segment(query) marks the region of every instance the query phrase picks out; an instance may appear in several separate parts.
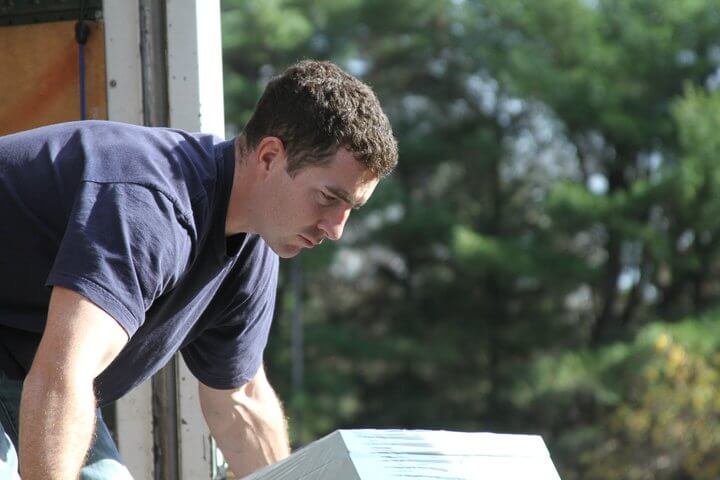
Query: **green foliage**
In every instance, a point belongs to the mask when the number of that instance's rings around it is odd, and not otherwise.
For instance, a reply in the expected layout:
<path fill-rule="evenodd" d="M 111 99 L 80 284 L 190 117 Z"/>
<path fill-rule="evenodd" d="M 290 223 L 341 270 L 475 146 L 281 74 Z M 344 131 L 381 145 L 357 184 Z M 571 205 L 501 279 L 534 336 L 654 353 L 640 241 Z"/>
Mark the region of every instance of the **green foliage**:
<path fill-rule="evenodd" d="M 227 122 L 241 128 L 269 76 L 305 56 L 333 60 L 373 86 L 389 116 L 401 148 L 398 171 L 381 183 L 370 204 L 350 220 L 344 241 L 303 255 L 306 376 L 302 390 L 291 389 L 290 319 L 293 306 L 288 271 L 284 265 L 276 320 L 266 356 L 270 375 L 289 408 L 294 438 L 299 445 L 341 426 L 403 426 L 542 433 L 565 478 L 718 478 L 717 428 L 717 313 L 700 316 L 720 300 L 720 175 L 716 164 L 720 154 L 720 11 L 715 0 L 394 0 L 223 0 Z"/>
<path fill-rule="evenodd" d="M 519 410 L 533 417 L 522 419 L 545 432 L 555 432 L 550 447 L 562 469 L 561 478 L 603 479 L 608 478 L 643 479 L 648 478 L 664 479 L 681 478 L 712 479 L 720 470 L 720 426 L 710 420 L 720 415 L 720 355 L 720 313 L 711 313 L 700 319 L 691 318 L 674 325 L 654 323 L 641 330 L 634 341 L 595 349 L 542 355 L 522 374 L 518 375 L 518 386 L 511 400 Z"/>
<path fill-rule="evenodd" d="M 457 225 L 454 232 L 453 248 L 454 256 L 459 263 L 470 266 L 469 270 L 479 275 L 489 271 L 497 275 L 507 276 L 511 279 L 521 277 L 537 277 L 537 281 L 558 279 L 565 275 L 573 279 L 590 278 L 591 270 L 581 258 L 574 258 L 565 252 L 555 251 L 545 245 L 534 243 L 525 239 L 509 238 L 478 234 L 469 229 Z"/>

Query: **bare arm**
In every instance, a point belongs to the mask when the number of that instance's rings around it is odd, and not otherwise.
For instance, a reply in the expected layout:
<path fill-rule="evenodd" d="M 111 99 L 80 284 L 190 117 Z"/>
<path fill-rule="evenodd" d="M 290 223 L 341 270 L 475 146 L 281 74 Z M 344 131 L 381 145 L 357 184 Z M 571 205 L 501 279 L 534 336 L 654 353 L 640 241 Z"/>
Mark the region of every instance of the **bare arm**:
<path fill-rule="evenodd" d="M 95 404 L 93 379 L 108 366 L 127 342 L 127 334 L 113 318 L 82 296 L 70 290 L 55 287 L 52 294 L 46 327 L 36 355 L 23 387 L 20 414 L 20 470 L 23 479 L 76 479 L 83 464 L 94 432 Z"/>
<path fill-rule="evenodd" d="M 200 383 L 199 394 L 202 410 L 209 427 L 218 444 L 234 473 L 241 477 L 249 474 L 266 465 L 274 463 L 288 456 L 290 451 L 286 423 L 281 404 L 269 383 L 261 366 L 255 378 L 240 388 L 229 390 L 220 390 L 211 388 Z"/>

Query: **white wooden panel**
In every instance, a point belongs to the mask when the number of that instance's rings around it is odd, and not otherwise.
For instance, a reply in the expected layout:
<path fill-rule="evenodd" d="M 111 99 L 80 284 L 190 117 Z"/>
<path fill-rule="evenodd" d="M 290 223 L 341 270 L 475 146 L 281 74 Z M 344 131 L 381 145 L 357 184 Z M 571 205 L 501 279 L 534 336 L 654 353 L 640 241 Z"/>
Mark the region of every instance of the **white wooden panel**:
<path fill-rule="evenodd" d="M 540 436 L 417 430 L 339 430 L 305 447 L 284 460 L 251 475 L 245 480 L 405 480 L 409 478 L 424 478 L 440 480 L 526 480 L 560 480 L 543 440 Z"/>
<path fill-rule="evenodd" d="M 138 0 L 104 0 L 103 9 L 105 28 L 105 45 L 108 116 L 110 120 L 142 125 L 143 121 L 141 60 L 140 53 L 139 8 Z M 149 380 L 116 402 L 116 429 L 119 451 L 126 465 L 136 480 L 154 480 L 152 421 L 151 386 Z"/>
<path fill-rule="evenodd" d="M 151 385 L 148 380 L 116 402 L 116 430 L 118 438 L 118 446 L 124 462 L 135 480 L 154 480 L 154 469 L 152 421 Z"/>
<path fill-rule="evenodd" d="M 178 372 L 179 378 L 178 386 L 179 392 L 179 402 L 178 409 L 180 417 L 179 446 L 180 452 L 181 476 L 182 480 L 199 479 L 210 479 L 212 474 L 212 457 L 214 453 L 211 442 L 210 434 L 201 412 L 198 394 L 198 382 L 189 370 L 181 356 L 180 357 Z"/>
<path fill-rule="evenodd" d="M 219 0 L 166 0 L 167 21 L 168 89 L 171 127 L 213 133 L 224 138 L 224 120 Z M 106 25 L 106 48 L 108 91 L 108 115 L 110 120 L 139 124 L 143 124 L 142 97 L 142 74 L 140 53 L 139 0 L 105 0 L 103 8 Z M 149 381 L 117 402 L 117 425 L 120 451 L 128 467 L 137 480 L 151 480 L 153 476 L 152 423 L 151 389 Z M 197 383 L 181 359 L 178 378 L 180 429 L 180 458 L 182 479 L 209 479 L 211 475 L 211 452 L 209 432 L 200 411 L 197 395 Z"/>
<path fill-rule="evenodd" d="M 139 5 L 138 0 L 104 0 L 103 5 L 105 28 L 106 70 L 108 113 L 108 119 L 115 121 L 143 125 L 142 81 L 140 49 Z"/>
<path fill-rule="evenodd" d="M 167 0 L 168 68 L 168 86 L 170 102 L 170 126 L 191 131 L 210 133 L 225 138 L 224 115 L 221 36 L 220 5 L 219 0 Z"/>
<path fill-rule="evenodd" d="M 168 80 L 170 126 L 194 132 L 212 133 L 222 138 L 225 134 L 223 93 L 220 6 L 219 0 L 167 0 Z M 180 452 L 181 474 L 183 480 L 211 479 L 212 457 L 215 452 L 211 447 L 210 432 L 201 414 L 198 398 L 198 383 L 181 360 L 180 368 L 178 412 L 181 418 L 180 431 Z"/>

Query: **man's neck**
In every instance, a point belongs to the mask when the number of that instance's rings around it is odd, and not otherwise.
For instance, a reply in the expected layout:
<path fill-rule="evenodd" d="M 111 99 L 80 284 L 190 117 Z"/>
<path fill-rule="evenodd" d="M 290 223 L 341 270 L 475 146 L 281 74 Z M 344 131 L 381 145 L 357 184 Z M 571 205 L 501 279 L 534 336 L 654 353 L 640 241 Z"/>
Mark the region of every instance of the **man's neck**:
<path fill-rule="evenodd" d="M 250 211 L 252 203 L 251 198 L 253 190 L 251 174 L 249 166 L 249 158 L 252 153 L 241 147 L 242 137 L 238 136 L 234 142 L 235 161 L 234 163 L 233 178 L 226 219 L 225 230 L 225 235 L 229 236 L 245 232 L 252 233 L 253 230 L 250 219 Z"/>

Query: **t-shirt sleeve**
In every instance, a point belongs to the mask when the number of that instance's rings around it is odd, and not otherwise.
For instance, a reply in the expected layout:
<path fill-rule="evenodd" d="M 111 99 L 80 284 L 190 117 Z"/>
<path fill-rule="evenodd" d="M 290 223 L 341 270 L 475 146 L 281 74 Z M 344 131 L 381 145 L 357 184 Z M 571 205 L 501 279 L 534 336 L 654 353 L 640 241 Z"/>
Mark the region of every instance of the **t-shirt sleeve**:
<path fill-rule="evenodd" d="M 181 350 L 184 359 L 189 369 L 197 379 L 207 386 L 218 389 L 229 389 L 242 386 L 254 377 L 262 363 L 263 355 L 274 313 L 278 271 L 278 259 L 273 253 L 265 253 L 265 258 L 256 274 L 262 278 L 250 295 L 239 291 L 234 301 L 225 311 L 222 317 L 213 322 L 215 326 L 206 329 L 196 338 Z"/>
<path fill-rule="evenodd" d="M 108 313 L 132 336 L 144 321 L 145 313 L 155 298 L 172 287 L 183 273 L 190 258 L 191 242 L 187 229 L 180 220 L 173 202 L 162 193 L 137 184 L 84 182 L 80 186 L 53 266 L 47 280 L 47 286 L 60 286 L 80 293 Z"/>

